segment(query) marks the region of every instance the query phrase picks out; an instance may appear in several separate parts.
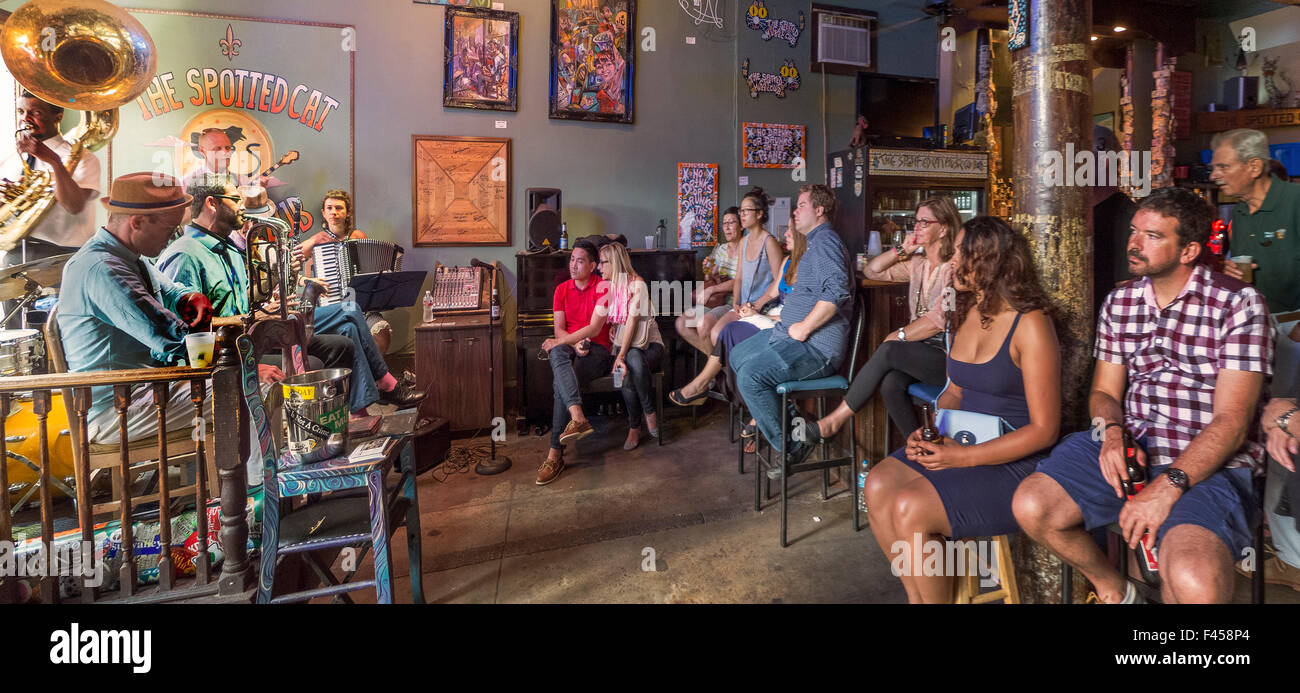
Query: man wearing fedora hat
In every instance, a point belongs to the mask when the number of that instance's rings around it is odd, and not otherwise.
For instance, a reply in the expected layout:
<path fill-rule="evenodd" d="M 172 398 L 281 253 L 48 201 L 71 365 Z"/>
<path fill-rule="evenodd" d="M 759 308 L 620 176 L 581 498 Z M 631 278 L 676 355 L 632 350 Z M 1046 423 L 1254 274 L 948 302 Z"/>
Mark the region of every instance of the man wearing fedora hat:
<path fill-rule="evenodd" d="M 246 314 L 250 310 L 246 261 L 247 249 L 239 249 L 229 241 L 233 233 L 245 225 L 244 197 L 232 182 L 225 181 L 215 185 L 199 185 L 191 188 L 193 221 L 185 227 L 181 237 L 159 257 L 159 269 L 176 281 L 196 287 L 211 299 L 218 317 L 228 317 Z M 406 407 L 424 398 L 395 379 L 389 372 L 365 325 L 365 320 L 358 311 L 336 305 L 317 307 L 314 322 L 314 337 L 307 347 L 308 354 L 319 357 L 328 367 L 340 366 L 352 368 L 351 411 L 359 414 L 376 401 Z M 284 376 L 275 366 L 261 365 L 258 374 L 264 378 L 278 379 Z"/>
<path fill-rule="evenodd" d="M 100 200 L 109 213 L 107 225 L 97 231 L 65 265 L 58 309 L 58 320 L 69 372 L 143 368 L 173 365 L 186 359 L 184 339 L 189 330 L 206 330 L 213 313 L 208 297 L 159 273 L 145 258 L 160 254 L 178 225 L 184 222 L 190 198 L 173 180 L 145 172 L 124 175 L 113 180 L 110 194 Z M 111 387 L 93 387 L 88 426 L 91 441 L 110 444 L 120 438 Z M 152 388 L 142 388 L 128 409 L 128 440 L 158 431 Z M 189 425 L 193 414 L 188 382 L 172 385 L 167 410 L 169 428 Z"/>

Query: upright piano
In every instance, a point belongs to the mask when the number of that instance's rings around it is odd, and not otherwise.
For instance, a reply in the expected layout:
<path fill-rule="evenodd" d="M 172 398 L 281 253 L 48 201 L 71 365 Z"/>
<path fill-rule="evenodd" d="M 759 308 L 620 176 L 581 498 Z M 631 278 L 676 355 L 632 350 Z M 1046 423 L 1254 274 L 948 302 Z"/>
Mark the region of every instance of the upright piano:
<path fill-rule="evenodd" d="M 554 336 L 553 301 L 555 288 L 570 278 L 568 268 L 570 251 L 547 253 L 517 253 L 517 316 L 516 335 L 518 375 L 517 430 L 523 436 L 531 425 L 550 425 L 552 405 L 552 376 L 549 362 L 537 359 L 543 341 Z M 671 249 L 661 250 L 633 250 L 628 251 L 634 268 L 648 283 L 658 281 L 696 282 L 696 251 Z M 673 307 L 656 305 L 658 325 L 670 355 L 674 352 L 676 315 L 669 313 Z"/>

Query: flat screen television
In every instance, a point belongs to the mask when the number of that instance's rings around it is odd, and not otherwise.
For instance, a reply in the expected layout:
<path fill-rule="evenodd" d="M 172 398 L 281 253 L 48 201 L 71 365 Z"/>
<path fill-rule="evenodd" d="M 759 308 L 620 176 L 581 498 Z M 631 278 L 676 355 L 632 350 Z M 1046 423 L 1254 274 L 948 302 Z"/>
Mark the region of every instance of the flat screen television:
<path fill-rule="evenodd" d="M 924 138 L 924 129 L 938 124 L 937 101 L 937 79 L 885 75 L 872 73 L 859 73 L 857 81 L 858 112 L 869 120 L 868 133 L 871 139 Z"/>

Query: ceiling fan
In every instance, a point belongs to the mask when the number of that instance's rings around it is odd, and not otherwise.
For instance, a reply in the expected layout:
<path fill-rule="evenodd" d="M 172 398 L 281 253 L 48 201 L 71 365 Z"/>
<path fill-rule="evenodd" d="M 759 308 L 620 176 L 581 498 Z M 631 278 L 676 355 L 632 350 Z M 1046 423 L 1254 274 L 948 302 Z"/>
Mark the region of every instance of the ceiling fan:
<path fill-rule="evenodd" d="M 1008 21 L 1007 5 L 1009 0 L 927 0 L 920 9 L 923 15 L 881 29 L 878 35 L 888 33 L 917 23 L 936 19 L 939 26 L 947 25 L 958 19 L 964 19 L 974 23 L 1006 25 Z M 905 6 L 900 2 L 894 2 L 893 6 Z M 915 3 L 906 3 L 907 7 L 915 7 Z"/>

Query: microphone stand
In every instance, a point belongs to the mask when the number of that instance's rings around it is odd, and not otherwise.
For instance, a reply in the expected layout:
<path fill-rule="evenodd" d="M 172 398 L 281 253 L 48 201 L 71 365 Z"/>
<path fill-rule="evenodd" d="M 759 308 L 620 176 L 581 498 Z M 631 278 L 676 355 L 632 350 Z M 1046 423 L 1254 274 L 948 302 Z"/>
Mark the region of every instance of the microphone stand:
<path fill-rule="evenodd" d="M 488 343 L 489 347 L 488 359 L 489 385 L 489 418 L 495 418 L 495 359 L 493 333 L 493 324 L 495 320 L 492 313 L 495 305 L 490 294 L 489 301 Z M 498 459 L 495 446 L 495 437 L 489 432 L 491 455 L 489 460 L 479 462 L 475 468 L 475 472 L 480 475 L 494 475 L 507 471 L 513 465 L 508 456 L 503 455 Z M 491 272 L 491 294 L 496 295 L 497 270 L 499 265 L 494 261 L 491 266 L 476 259 L 471 259 L 471 266 L 488 268 Z"/>

